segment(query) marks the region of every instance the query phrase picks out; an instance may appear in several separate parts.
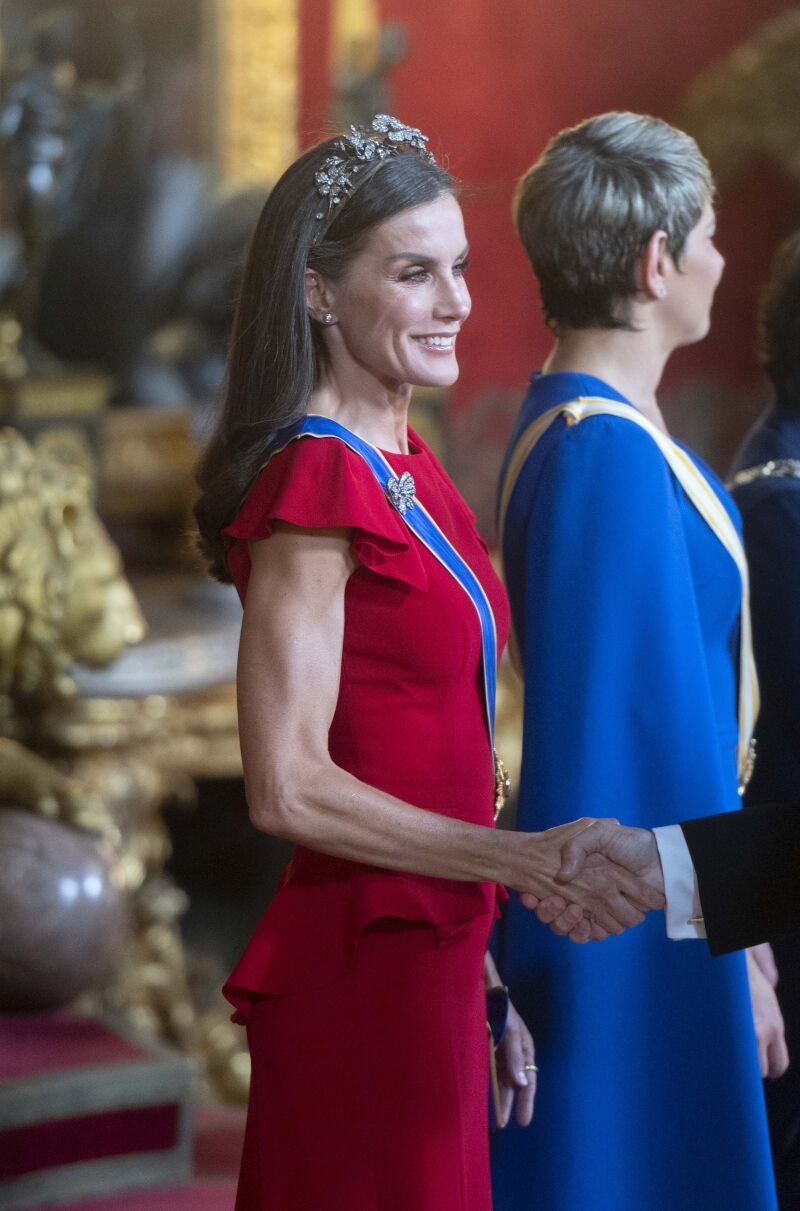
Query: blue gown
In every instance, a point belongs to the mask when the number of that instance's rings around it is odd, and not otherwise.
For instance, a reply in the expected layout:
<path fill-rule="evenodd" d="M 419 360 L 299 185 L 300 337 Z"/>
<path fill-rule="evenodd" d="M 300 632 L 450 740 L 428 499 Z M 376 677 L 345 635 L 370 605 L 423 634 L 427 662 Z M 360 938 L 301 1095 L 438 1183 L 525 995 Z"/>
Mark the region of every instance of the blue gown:
<path fill-rule="evenodd" d="M 518 823 L 523 830 L 542 830 L 582 815 L 618 817 L 626 823 L 649 827 L 739 806 L 736 766 L 736 680 L 740 578 L 732 559 L 684 495 L 651 437 L 622 419 L 599 415 L 568 428 L 559 418 L 538 442 L 520 475 L 508 509 L 503 540 L 509 594 L 525 672 L 524 740 Z M 642 926 L 598 945 L 577 946 L 551 934 L 513 896 L 498 927 L 497 956 L 517 1007 L 533 1029 L 540 1071 L 534 1124 L 527 1131 L 511 1126 L 492 1138 L 495 1211 L 774 1211 L 775 1195 L 744 955 L 712 959 L 705 943 L 668 941 L 662 914 L 653 912 Z M 534 377 L 511 440 L 546 409 L 581 395 L 599 395 L 630 403 L 600 380 L 571 373 Z M 696 460 L 739 526 L 738 515 L 720 480 Z"/>

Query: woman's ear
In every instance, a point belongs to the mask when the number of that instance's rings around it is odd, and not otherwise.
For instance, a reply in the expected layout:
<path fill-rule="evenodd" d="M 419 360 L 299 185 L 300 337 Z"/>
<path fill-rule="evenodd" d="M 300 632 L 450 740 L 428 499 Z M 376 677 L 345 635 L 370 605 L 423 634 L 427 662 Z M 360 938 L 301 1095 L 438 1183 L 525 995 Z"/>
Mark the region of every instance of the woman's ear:
<path fill-rule="evenodd" d="M 657 230 L 650 238 L 642 251 L 636 266 L 636 274 L 637 284 L 642 292 L 652 299 L 665 298 L 667 291 L 667 278 L 672 259 L 668 250 L 668 237 L 665 231 Z"/>
<path fill-rule="evenodd" d="M 333 298 L 334 292 L 331 285 L 318 271 L 311 269 L 305 269 L 305 291 L 306 305 L 311 317 L 321 323 L 331 324 L 333 312 Z"/>

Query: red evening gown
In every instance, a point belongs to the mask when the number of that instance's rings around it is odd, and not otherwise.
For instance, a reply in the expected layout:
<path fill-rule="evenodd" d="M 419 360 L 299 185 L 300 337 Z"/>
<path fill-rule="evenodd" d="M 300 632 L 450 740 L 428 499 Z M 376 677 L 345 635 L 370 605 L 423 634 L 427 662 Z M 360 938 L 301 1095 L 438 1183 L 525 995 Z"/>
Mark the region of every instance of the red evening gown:
<path fill-rule="evenodd" d="M 298 845 L 280 886 L 224 990 L 248 1030 L 253 1075 L 236 1211 L 490 1211 L 487 1118 L 488 1062 L 482 958 L 496 910 L 498 887 L 384 870 L 331 857 Z M 338 440 L 305 435 L 274 456 L 259 475 L 239 515 L 228 528 L 230 570 L 243 600 L 250 568 L 247 541 L 268 538 L 275 519 L 306 528 L 349 527 L 359 567 L 347 581 L 340 691 L 328 741 L 332 760 L 363 781 L 425 810 L 491 827 L 493 812 L 493 764 L 485 714 L 480 630 L 475 609 L 463 589 L 408 529 L 361 458 Z M 386 454 L 396 474 L 411 471 L 419 498 L 479 578 L 493 606 L 501 651 L 508 629 L 507 603 L 471 514 L 432 452 L 409 430 L 409 455 Z"/>

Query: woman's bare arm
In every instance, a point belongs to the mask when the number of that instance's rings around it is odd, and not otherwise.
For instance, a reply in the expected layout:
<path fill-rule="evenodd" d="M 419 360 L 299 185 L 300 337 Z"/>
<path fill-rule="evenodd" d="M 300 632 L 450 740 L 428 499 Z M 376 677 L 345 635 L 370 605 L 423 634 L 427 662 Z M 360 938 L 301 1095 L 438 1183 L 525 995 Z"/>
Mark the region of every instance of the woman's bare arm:
<path fill-rule="evenodd" d="M 245 607 L 238 670 L 240 732 L 247 798 L 252 821 L 259 829 L 341 858 L 386 868 L 457 880 L 494 881 L 541 896 L 565 889 L 555 882 L 562 846 L 583 826 L 580 821 L 538 834 L 511 833 L 451 819 L 410 805 L 363 782 L 334 764 L 328 752 L 328 735 L 338 696 L 343 642 L 345 586 L 356 565 L 346 531 L 306 531 L 278 523 L 271 539 L 251 544 L 252 566 Z M 640 907 L 655 907 L 652 892 L 627 872 L 588 871 L 569 885 L 569 898 L 581 902 L 610 933 L 641 919 Z"/>

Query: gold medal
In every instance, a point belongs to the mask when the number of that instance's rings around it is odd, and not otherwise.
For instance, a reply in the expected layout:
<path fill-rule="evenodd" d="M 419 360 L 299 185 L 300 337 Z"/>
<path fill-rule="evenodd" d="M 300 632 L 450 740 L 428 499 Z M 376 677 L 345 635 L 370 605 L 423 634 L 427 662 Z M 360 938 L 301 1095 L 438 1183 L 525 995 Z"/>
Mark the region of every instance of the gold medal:
<path fill-rule="evenodd" d="M 494 784 L 495 788 L 494 807 L 494 820 L 497 820 L 509 796 L 511 788 L 510 780 L 506 766 L 495 750 L 493 750 L 494 762 Z"/>
<path fill-rule="evenodd" d="M 756 740 L 752 738 L 749 744 L 738 787 L 739 795 L 743 796 L 750 781 L 754 770 L 756 759 Z"/>

